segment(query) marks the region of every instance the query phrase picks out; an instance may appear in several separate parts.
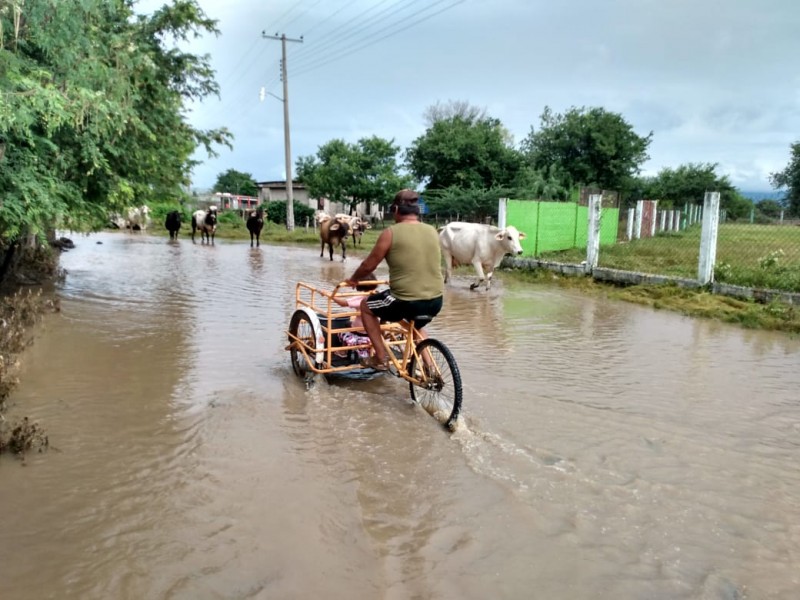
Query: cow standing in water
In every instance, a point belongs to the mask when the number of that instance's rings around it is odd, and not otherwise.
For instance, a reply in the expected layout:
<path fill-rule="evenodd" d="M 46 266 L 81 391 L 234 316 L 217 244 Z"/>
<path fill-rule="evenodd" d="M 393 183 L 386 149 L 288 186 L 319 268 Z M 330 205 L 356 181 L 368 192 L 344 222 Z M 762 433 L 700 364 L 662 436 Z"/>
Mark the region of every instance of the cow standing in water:
<path fill-rule="evenodd" d="M 171 240 L 177 239 L 179 231 L 181 227 L 181 213 L 177 210 L 173 210 L 167 214 L 165 221 L 165 228 L 168 230 Z"/>
<path fill-rule="evenodd" d="M 206 242 L 213 245 L 217 223 L 217 206 L 210 206 L 208 210 L 199 210 L 192 214 L 192 241 L 195 242 L 195 233 L 199 228 L 201 235 L 201 243 Z"/>
<path fill-rule="evenodd" d="M 338 216 L 333 218 L 329 217 L 324 217 L 320 224 L 320 230 L 321 250 L 320 257 L 324 257 L 324 251 L 326 244 L 329 250 L 330 260 L 333 261 L 333 247 L 340 244 L 342 248 L 342 260 L 346 260 L 346 240 L 350 232 L 349 217 L 342 217 Z"/>
<path fill-rule="evenodd" d="M 264 225 L 263 210 L 262 206 L 259 205 L 256 210 L 251 212 L 246 222 L 247 229 L 250 233 L 251 247 L 252 248 L 255 240 L 256 247 L 260 247 L 260 235 Z"/>
<path fill-rule="evenodd" d="M 526 236 L 511 225 L 503 229 L 488 225 L 462 222 L 452 222 L 440 228 L 439 238 L 446 269 L 445 283 L 452 277 L 452 267 L 461 264 L 472 264 L 478 276 L 478 280 L 470 285 L 470 289 L 476 289 L 484 282 L 486 290 L 490 289 L 493 272 L 506 254 L 518 255 L 523 252 L 519 241 Z"/>

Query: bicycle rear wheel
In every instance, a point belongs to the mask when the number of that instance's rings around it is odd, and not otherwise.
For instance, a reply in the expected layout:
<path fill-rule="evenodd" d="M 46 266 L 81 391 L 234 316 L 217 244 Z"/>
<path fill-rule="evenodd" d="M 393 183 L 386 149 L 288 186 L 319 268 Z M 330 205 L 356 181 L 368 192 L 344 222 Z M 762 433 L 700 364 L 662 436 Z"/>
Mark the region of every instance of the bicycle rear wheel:
<path fill-rule="evenodd" d="M 297 310 L 293 315 L 290 322 L 289 331 L 291 335 L 289 338 L 290 342 L 294 341 L 291 336 L 298 338 L 304 345 L 311 348 L 315 348 L 317 336 L 313 325 L 308 315 L 303 310 Z M 294 371 L 297 376 L 303 377 L 312 374 L 308 362 L 305 356 L 299 348 L 291 346 L 290 351 L 291 362 Z"/>
<path fill-rule="evenodd" d="M 432 373 L 422 385 L 410 383 L 410 391 L 412 400 L 416 402 L 441 423 L 452 430 L 454 427 L 461 409 L 462 397 L 462 385 L 460 371 L 454 357 L 449 349 L 440 341 L 428 338 L 417 344 L 417 352 L 411 358 L 409 366 L 409 373 L 414 374 L 418 368 L 425 367 L 425 363 L 419 366 L 417 357 L 421 357 L 424 350 L 428 352 L 435 368 L 428 371 Z"/>

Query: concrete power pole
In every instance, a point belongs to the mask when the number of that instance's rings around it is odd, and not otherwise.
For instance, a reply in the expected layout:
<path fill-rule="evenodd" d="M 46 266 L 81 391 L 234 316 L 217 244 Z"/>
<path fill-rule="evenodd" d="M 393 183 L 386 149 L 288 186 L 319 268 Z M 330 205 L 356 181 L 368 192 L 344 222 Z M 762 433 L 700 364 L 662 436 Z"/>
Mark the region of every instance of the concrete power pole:
<path fill-rule="evenodd" d="M 286 189 L 287 196 L 286 219 L 286 226 L 289 231 L 294 230 L 292 166 L 288 101 L 288 87 L 286 45 L 286 41 L 302 43 L 303 41 L 302 37 L 298 39 L 287 38 L 285 34 L 272 36 L 269 36 L 262 32 L 262 37 L 269 39 L 280 40 L 282 44 L 281 76 L 283 84 L 283 93 L 284 131 L 285 153 Z"/>

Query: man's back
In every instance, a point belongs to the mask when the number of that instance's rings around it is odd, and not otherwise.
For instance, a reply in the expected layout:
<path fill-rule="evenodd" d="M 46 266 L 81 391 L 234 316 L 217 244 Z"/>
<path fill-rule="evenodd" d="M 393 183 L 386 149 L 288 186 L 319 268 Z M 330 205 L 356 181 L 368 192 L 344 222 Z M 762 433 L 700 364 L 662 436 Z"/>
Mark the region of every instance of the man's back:
<path fill-rule="evenodd" d="M 396 223 L 391 226 L 392 240 L 386 260 L 390 270 L 390 285 L 393 295 L 402 300 L 426 300 L 443 296 L 444 286 L 441 268 L 441 252 L 438 233 L 432 226 L 420 222 Z"/>

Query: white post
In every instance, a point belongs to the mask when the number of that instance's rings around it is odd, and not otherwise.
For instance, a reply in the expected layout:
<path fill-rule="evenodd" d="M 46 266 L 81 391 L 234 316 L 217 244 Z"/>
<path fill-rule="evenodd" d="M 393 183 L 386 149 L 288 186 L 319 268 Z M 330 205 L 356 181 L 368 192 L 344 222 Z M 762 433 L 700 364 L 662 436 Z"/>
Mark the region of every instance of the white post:
<path fill-rule="evenodd" d="M 680 212 L 677 210 L 673 209 L 672 214 L 672 230 L 676 232 L 679 231 L 680 217 Z"/>
<path fill-rule="evenodd" d="M 652 207 L 652 220 L 650 226 L 650 237 L 654 237 L 656 232 L 656 225 L 658 210 L 657 212 L 658 200 L 654 200 Z"/>
<path fill-rule="evenodd" d="M 698 274 L 698 279 L 700 283 L 704 285 L 710 283 L 713 279 L 713 273 L 716 257 L 716 252 L 719 223 L 719 214 L 720 192 L 705 192 L 703 216 Z"/>
<path fill-rule="evenodd" d="M 508 198 L 499 198 L 498 205 L 498 228 L 502 230 L 506 228 L 507 212 L 507 206 Z"/>
<path fill-rule="evenodd" d="M 587 256 L 585 270 L 587 273 L 591 273 L 593 269 L 597 267 L 599 255 L 599 249 L 600 241 L 602 196 L 598 194 L 592 194 L 589 198 L 588 241 L 587 242 Z"/>
<path fill-rule="evenodd" d="M 643 200 L 638 200 L 635 211 L 635 219 L 634 236 L 637 240 L 641 238 L 641 233 L 643 213 Z"/>
<path fill-rule="evenodd" d="M 666 225 L 666 221 L 667 211 L 663 210 L 661 211 L 660 226 L 660 230 L 662 233 L 665 229 Z"/>
<path fill-rule="evenodd" d="M 634 218 L 635 210 L 632 208 L 628 209 L 627 230 L 627 238 L 630 242 L 633 238 L 633 234 Z"/>
<path fill-rule="evenodd" d="M 782 225 L 784 221 L 784 210 L 781 210 L 780 215 L 780 224 Z"/>

